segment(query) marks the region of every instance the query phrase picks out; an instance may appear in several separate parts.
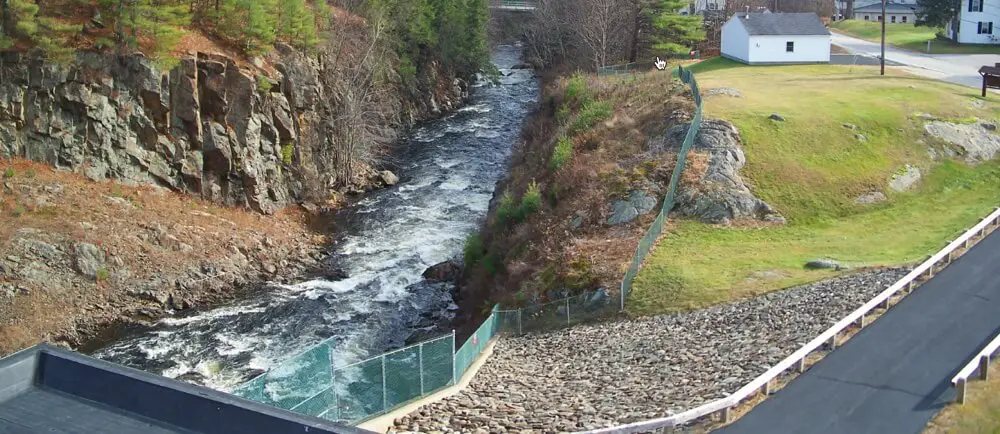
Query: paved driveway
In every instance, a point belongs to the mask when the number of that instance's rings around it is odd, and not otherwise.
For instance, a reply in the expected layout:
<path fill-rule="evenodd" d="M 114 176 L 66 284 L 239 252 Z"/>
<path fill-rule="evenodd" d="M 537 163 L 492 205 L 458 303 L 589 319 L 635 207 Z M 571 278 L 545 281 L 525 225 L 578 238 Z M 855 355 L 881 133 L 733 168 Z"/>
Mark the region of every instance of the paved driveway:
<path fill-rule="evenodd" d="M 982 65 L 992 65 L 1000 62 L 1000 55 L 984 54 L 947 54 L 929 55 L 906 50 L 897 49 L 886 45 L 886 59 L 905 65 L 909 72 L 926 77 L 977 88 L 981 87 L 981 78 L 977 71 Z M 876 56 L 880 54 L 880 44 L 836 33 L 832 33 L 832 44 L 840 46 L 852 53 Z"/>
<path fill-rule="evenodd" d="M 986 238 L 868 327 L 862 330 L 841 348 L 831 353 L 772 397 L 766 400 L 733 424 L 718 431 L 719 434 L 918 434 L 942 407 L 954 399 L 950 378 L 996 334 L 1000 326 L 1000 231 Z"/>

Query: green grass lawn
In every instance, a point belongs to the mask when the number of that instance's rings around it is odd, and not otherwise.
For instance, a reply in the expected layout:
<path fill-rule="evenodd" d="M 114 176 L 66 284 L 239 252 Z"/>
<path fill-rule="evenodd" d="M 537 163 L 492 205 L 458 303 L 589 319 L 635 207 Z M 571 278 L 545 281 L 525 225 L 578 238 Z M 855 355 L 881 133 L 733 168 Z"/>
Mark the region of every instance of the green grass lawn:
<path fill-rule="evenodd" d="M 948 41 L 936 39 L 936 34 L 942 30 L 938 28 L 918 27 L 912 24 L 890 23 L 886 26 L 886 43 L 904 49 L 922 52 L 927 52 L 927 41 L 931 41 L 931 54 L 1000 54 L 1000 46 L 993 45 L 955 44 Z M 843 20 L 831 24 L 832 28 L 846 34 L 871 41 L 881 42 L 881 23 L 874 21 L 852 20 Z"/>
<path fill-rule="evenodd" d="M 996 119 L 1000 113 L 1000 106 L 986 100 L 982 109 L 971 104 L 980 99 L 975 90 L 910 76 L 894 75 L 879 77 L 876 68 L 837 66 L 788 66 L 748 67 L 720 58 L 692 66 L 702 90 L 728 86 L 743 92 L 744 98 L 718 96 L 705 99 L 706 115 L 732 121 L 740 129 L 748 162 L 742 173 L 754 192 L 788 218 L 790 224 L 780 227 L 720 227 L 692 221 L 674 221 L 638 277 L 628 307 L 633 314 L 651 314 L 696 308 L 832 276 L 832 272 L 804 270 L 804 262 L 828 256 L 854 266 L 872 266 L 915 262 L 932 252 L 1000 204 L 1000 161 L 971 166 L 959 161 L 933 161 L 927 147 L 944 145 L 924 135 L 919 112 L 952 119 Z M 914 192 L 891 193 L 886 181 L 906 163 L 919 167 L 925 176 Z M 874 205 L 855 205 L 856 197 L 877 190 L 887 193 L 888 201 Z M 787 121 L 777 123 L 767 118 L 772 113 L 781 113 Z M 863 133 L 868 139 L 860 142 L 854 135 Z M 856 125 L 857 131 L 843 127 L 844 123 Z"/>

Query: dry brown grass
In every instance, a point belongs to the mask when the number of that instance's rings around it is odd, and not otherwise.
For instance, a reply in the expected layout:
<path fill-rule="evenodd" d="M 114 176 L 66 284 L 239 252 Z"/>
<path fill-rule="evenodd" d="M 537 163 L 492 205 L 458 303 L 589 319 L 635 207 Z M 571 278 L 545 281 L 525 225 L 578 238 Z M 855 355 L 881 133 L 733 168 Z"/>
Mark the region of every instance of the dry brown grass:
<path fill-rule="evenodd" d="M 0 353 L 5 354 L 42 340 L 75 334 L 78 322 L 108 322 L 144 303 L 127 294 L 127 290 L 149 281 L 169 282 L 164 290 L 173 291 L 173 279 L 186 277 L 192 268 L 198 269 L 202 261 L 224 261 L 237 250 L 248 252 L 249 266 L 256 267 L 259 260 L 273 257 L 259 248 L 266 238 L 273 247 L 266 249 L 293 254 L 292 249 L 324 242 L 324 238 L 309 230 L 305 213 L 291 208 L 270 217 L 244 210 L 222 207 L 197 199 L 151 187 L 130 187 L 109 183 L 92 182 L 76 174 L 53 170 L 46 165 L 20 160 L 0 161 L 0 169 L 13 168 L 14 176 L 0 181 L 0 258 L 6 257 L 19 230 L 30 228 L 40 230 L 36 236 L 71 253 L 74 242 L 89 242 L 102 248 L 107 256 L 111 275 L 120 272 L 111 264 L 120 260 L 129 277 L 123 281 L 95 282 L 74 274 L 73 288 L 58 288 L 39 285 L 10 274 L 0 276 L 0 282 L 8 282 L 28 290 L 29 294 L 0 301 Z M 190 252 L 166 248 L 156 242 L 157 226 L 191 248 Z M 55 270 L 73 275 L 70 268 Z M 44 199 L 45 206 L 36 205 L 39 199 Z M 61 185 L 62 192 L 50 189 Z M 199 294 L 188 294 L 196 300 Z"/>
<path fill-rule="evenodd" d="M 628 190 L 645 188 L 648 179 L 666 187 L 677 156 L 667 153 L 653 157 L 646 152 L 649 139 L 664 134 L 671 125 L 664 121 L 665 113 L 686 113 L 676 119 L 689 119 L 693 104 L 683 86 L 663 75 L 643 75 L 603 78 L 584 76 L 573 80 L 583 80 L 586 91 L 594 101 L 607 102 L 613 106 L 612 115 L 585 131 L 570 133 L 568 128 L 574 118 L 562 125 L 557 122 L 557 110 L 568 107 L 575 115 L 585 111 L 587 97 L 570 101 L 565 94 L 572 79 L 562 78 L 546 87 L 542 100 L 546 102 L 527 127 L 512 159 L 511 174 L 498 188 L 520 198 L 533 181 L 541 187 L 544 202 L 541 210 L 513 228 L 500 228 L 494 214 L 488 221 L 487 244 L 491 252 L 500 252 L 505 266 L 496 277 L 478 269 L 471 277 L 469 289 L 492 287 L 488 297 L 494 301 L 513 303 L 513 293 L 542 294 L 549 290 L 563 288 L 574 290 L 617 287 L 641 237 L 646 233 L 659 208 L 625 225 L 612 227 L 607 225 L 611 199 L 625 196 Z M 555 173 L 549 167 L 549 159 L 559 137 L 566 135 L 574 142 L 573 159 Z M 689 182 L 705 170 L 707 157 L 691 154 L 693 172 L 684 174 Z M 583 223 L 579 229 L 571 229 L 569 222 L 576 216 L 581 216 Z M 586 272 L 581 280 L 580 269 Z"/>

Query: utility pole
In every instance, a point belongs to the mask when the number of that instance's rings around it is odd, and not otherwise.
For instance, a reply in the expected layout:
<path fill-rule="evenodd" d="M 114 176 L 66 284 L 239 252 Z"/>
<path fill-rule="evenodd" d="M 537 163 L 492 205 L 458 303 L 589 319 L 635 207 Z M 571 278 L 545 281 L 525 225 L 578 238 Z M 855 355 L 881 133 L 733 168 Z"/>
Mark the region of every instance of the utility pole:
<path fill-rule="evenodd" d="M 885 56 L 886 34 L 886 0 L 882 0 L 881 4 L 882 8 L 881 15 L 881 55 L 880 62 L 881 70 L 880 75 L 885 76 Z"/>

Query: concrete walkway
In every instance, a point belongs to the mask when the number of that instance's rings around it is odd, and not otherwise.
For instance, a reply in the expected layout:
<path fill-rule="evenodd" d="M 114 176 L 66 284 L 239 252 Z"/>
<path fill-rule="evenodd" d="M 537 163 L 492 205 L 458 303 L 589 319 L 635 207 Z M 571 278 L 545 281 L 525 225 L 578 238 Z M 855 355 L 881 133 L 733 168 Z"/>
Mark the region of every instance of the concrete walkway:
<path fill-rule="evenodd" d="M 921 432 L 932 417 L 955 398 L 950 380 L 1000 329 L 1000 233 L 994 233 L 981 242 L 841 347 L 827 356 L 775 395 L 763 402 L 741 419 L 717 432 L 724 434 L 789 433 L 833 434 L 848 433 L 911 434 Z"/>
<path fill-rule="evenodd" d="M 905 65 L 907 71 L 917 75 L 971 87 L 980 88 L 982 80 L 977 70 L 982 66 L 1000 63 L 1000 55 L 982 54 L 945 54 L 931 55 L 896 48 L 886 45 L 886 59 Z M 833 32 L 832 43 L 841 47 L 853 54 L 876 56 L 880 55 L 880 44 Z"/>

